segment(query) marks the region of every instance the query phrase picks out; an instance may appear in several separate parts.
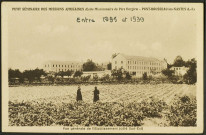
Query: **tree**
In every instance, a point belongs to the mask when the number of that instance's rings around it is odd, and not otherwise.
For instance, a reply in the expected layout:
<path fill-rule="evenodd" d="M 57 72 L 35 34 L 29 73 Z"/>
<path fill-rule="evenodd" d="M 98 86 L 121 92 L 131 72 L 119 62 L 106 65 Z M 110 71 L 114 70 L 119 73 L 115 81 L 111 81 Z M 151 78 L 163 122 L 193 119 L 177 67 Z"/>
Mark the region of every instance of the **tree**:
<path fill-rule="evenodd" d="M 48 81 L 52 82 L 53 84 L 55 79 L 53 76 L 52 76 L 48 76 Z"/>
<path fill-rule="evenodd" d="M 142 80 L 147 80 L 148 78 L 147 74 L 148 73 L 144 72 L 142 78 L 144 79 Z"/>
<path fill-rule="evenodd" d="M 110 77 L 109 74 L 106 74 L 104 75 L 103 76 L 101 79 L 100 77 L 101 81 L 109 81 Z"/>
<path fill-rule="evenodd" d="M 98 75 L 94 75 L 93 78 L 94 81 L 98 81 L 98 77 L 99 79 Z"/>
<path fill-rule="evenodd" d="M 90 75 L 86 76 L 81 77 L 82 81 L 85 82 L 89 81 L 90 77 L 92 76 Z"/>
<path fill-rule="evenodd" d="M 64 72 L 64 76 L 71 76 L 73 73 L 74 72 L 70 70 L 66 70 L 68 71 Z"/>
<path fill-rule="evenodd" d="M 171 70 L 167 68 L 167 69 L 162 70 L 162 74 L 163 74 L 169 78 L 171 78 L 173 76 L 174 70 Z"/>
<path fill-rule="evenodd" d="M 96 71 L 97 70 L 97 66 L 96 65 L 92 60 L 88 59 L 86 63 L 83 64 L 83 71 Z"/>
<path fill-rule="evenodd" d="M 84 73 L 81 71 L 77 71 L 74 73 L 74 77 L 82 77 L 80 76 Z"/>
<path fill-rule="evenodd" d="M 186 64 L 189 68 L 189 69 L 185 75 L 183 77 L 185 81 L 189 84 L 193 84 L 196 83 L 197 79 L 197 73 L 196 69 L 197 65 L 197 61 L 193 58 L 193 59 L 187 61 Z"/>
<path fill-rule="evenodd" d="M 182 58 L 181 56 L 177 56 L 174 61 L 173 64 L 174 65 L 172 66 L 179 67 L 185 66 L 185 62 Z"/>
<path fill-rule="evenodd" d="M 156 68 L 152 69 L 151 70 L 151 74 L 156 75 L 157 73 Z"/>
<path fill-rule="evenodd" d="M 104 66 L 98 65 L 96 65 L 96 67 L 95 71 L 103 71 L 106 70 L 102 67 Z"/>
<path fill-rule="evenodd" d="M 107 69 L 110 70 L 112 69 L 112 65 L 110 61 L 107 65 Z"/>
<path fill-rule="evenodd" d="M 122 69 L 117 69 L 119 70 L 114 69 L 114 71 L 113 69 L 111 75 L 114 77 L 119 81 L 121 81 L 123 78 L 123 74 Z"/>
<path fill-rule="evenodd" d="M 33 70 L 25 70 L 23 73 L 23 78 L 27 78 L 28 79 L 30 83 L 37 79 L 39 82 L 40 80 L 40 78 L 43 74 L 44 76 L 47 75 L 45 71 L 42 69 L 35 68 L 37 69 Z"/>
<path fill-rule="evenodd" d="M 19 81 L 22 82 L 23 82 L 23 76 L 22 72 L 19 71 L 19 69 L 16 69 L 14 70 L 10 68 L 8 71 L 8 77 L 9 81 L 12 81 L 13 78 L 19 78 Z"/>
<path fill-rule="evenodd" d="M 73 71 L 69 70 L 65 71 L 60 71 L 57 73 L 55 74 L 62 77 L 65 76 L 71 76 L 73 73 Z"/>
<path fill-rule="evenodd" d="M 131 74 L 130 76 L 129 72 L 125 72 L 126 76 L 124 77 L 129 80 L 131 79 Z"/>

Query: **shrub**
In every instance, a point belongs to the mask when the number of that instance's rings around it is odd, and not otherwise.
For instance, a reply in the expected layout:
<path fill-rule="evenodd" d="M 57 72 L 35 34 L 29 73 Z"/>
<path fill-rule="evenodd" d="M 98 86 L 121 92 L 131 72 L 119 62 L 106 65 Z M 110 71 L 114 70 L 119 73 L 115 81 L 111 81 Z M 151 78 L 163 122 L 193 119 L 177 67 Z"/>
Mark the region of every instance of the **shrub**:
<path fill-rule="evenodd" d="M 140 103 L 140 108 L 143 113 L 145 117 L 150 117 L 148 118 L 153 117 L 153 118 L 156 117 L 162 117 L 162 116 L 161 112 L 165 109 L 167 109 L 168 105 L 163 101 L 153 97 L 148 98 L 150 99 L 144 100 Z"/>
<path fill-rule="evenodd" d="M 153 100 L 148 103 L 145 101 L 141 103 L 133 103 L 125 104 L 113 102 L 109 103 L 103 103 L 99 102 L 92 104 L 81 102 L 67 103 L 63 103 L 60 105 L 53 103 L 23 102 L 9 102 L 9 120 L 10 126 L 48 126 L 53 125 L 72 126 L 76 125 L 87 126 L 94 126 L 92 125 L 99 126 L 142 126 L 142 120 L 146 117 L 159 117 L 161 110 L 161 105 L 159 109 L 158 107 L 160 102 L 154 103 L 150 102 L 157 102 Z"/>
<path fill-rule="evenodd" d="M 197 114 L 197 107 L 196 98 L 190 98 L 187 96 L 182 96 L 184 97 L 180 97 L 171 105 L 170 109 L 170 113 L 168 114 L 168 118 L 171 126 L 196 126 Z"/>

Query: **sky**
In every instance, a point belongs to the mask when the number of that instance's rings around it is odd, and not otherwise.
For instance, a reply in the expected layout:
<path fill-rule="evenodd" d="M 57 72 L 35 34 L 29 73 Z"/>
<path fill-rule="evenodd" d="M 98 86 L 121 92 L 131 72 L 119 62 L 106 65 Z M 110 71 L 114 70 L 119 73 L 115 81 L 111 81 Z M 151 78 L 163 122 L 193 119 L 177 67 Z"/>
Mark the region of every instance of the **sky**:
<path fill-rule="evenodd" d="M 111 57 L 113 53 L 123 53 L 129 55 L 152 57 L 160 58 L 161 59 L 166 58 L 170 64 L 175 58 L 178 55 L 182 56 L 185 61 L 192 58 L 196 58 L 197 34 L 196 17 L 196 13 L 180 12 L 174 15 L 174 12 L 128 12 L 116 12 L 101 11 L 95 12 L 56 12 L 52 11 L 48 12 L 28 12 L 19 11 L 17 12 L 9 12 L 8 21 L 8 60 L 9 68 L 24 70 L 27 69 L 41 68 L 42 64 L 48 60 L 71 61 L 79 61 L 83 62 L 90 58 L 95 62 L 106 62 L 111 61 Z M 128 22 L 125 23 L 121 22 L 121 18 L 126 17 L 130 17 L 133 16 L 139 16 L 144 17 L 144 22 L 140 23 Z M 103 23 L 101 18 L 105 16 L 116 16 L 119 21 L 116 23 Z M 85 17 L 95 19 L 96 23 L 76 23 L 76 17 L 85 18 Z"/>

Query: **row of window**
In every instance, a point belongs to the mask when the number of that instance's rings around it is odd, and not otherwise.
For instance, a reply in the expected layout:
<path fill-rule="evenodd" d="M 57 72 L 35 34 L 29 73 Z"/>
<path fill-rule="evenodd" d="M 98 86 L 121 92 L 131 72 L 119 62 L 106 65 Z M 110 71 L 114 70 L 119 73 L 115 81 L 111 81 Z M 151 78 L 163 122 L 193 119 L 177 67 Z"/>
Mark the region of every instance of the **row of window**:
<path fill-rule="evenodd" d="M 181 68 L 180 67 L 176 67 L 176 68 L 173 69 L 175 70 L 180 70 Z"/>
<path fill-rule="evenodd" d="M 148 69 L 153 70 L 151 69 L 158 70 L 162 70 L 164 68 L 160 67 L 144 67 L 132 66 L 128 66 L 128 69 L 137 69 L 137 70 L 139 69 L 150 70 Z"/>
<path fill-rule="evenodd" d="M 61 71 L 67 71 L 69 69 L 56 69 L 56 72 Z M 72 70 L 72 69 L 69 71 L 80 71 L 76 69 Z M 81 71 L 82 71 L 82 70 L 81 69 Z"/>
<path fill-rule="evenodd" d="M 157 66 L 162 64 L 160 63 L 155 63 L 157 62 L 153 63 L 155 62 L 150 62 L 136 61 L 128 61 L 128 64 L 134 64 L 147 65 L 156 65 Z M 120 62 L 122 65 L 123 63 L 123 61 Z M 116 65 L 118 62 L 116 61 L 115 62 Z"/>
<path fill-rule="evenodd" d="M 73 67 L 79 68 L 82 66 L 78 65 L 54 65 L 54 63 L 52 67 L 70 67 L 73 68 L 71 67 L 75 68 Z M 49 67 L 49 63 L 48 65 L 45 65 L 45 67 Z"/>
<path fill-rule="evenodd" d="M 128 66 L 128 70 L 133 70 L 131 69 L 136 70 L 161 70 L 164 68 L 160 67 L 140 67 L 132 66 Z M 115 65 L 115 69 L 118 69 L 117 65 L 116 67 Z M 123 68 L 123 66 L 120 67 Z"/>

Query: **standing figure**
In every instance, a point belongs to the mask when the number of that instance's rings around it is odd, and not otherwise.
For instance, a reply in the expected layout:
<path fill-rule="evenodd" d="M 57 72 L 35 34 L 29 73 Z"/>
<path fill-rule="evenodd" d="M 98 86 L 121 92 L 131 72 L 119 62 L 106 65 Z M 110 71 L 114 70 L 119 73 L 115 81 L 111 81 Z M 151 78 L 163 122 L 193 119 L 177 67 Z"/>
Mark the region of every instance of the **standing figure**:
<path fill-rule="evenodd" d="M 79 85 L 77 92 L 77 96 L 76 100 L 78 101 L 82 101 L 82 98 L 81 89 Z"/>
<path fill-rule="evenodd" d="M 99 100 L 99 95 L 100 93 L 96 86 L 95 85 L 95 90 L 93 91 L 94 93 L 94 97 L 93 101 L 95 102 Z"/>

